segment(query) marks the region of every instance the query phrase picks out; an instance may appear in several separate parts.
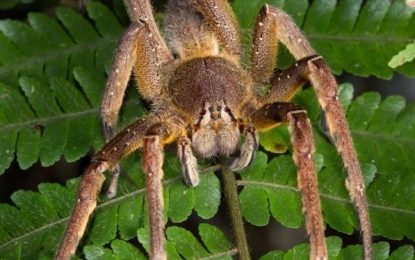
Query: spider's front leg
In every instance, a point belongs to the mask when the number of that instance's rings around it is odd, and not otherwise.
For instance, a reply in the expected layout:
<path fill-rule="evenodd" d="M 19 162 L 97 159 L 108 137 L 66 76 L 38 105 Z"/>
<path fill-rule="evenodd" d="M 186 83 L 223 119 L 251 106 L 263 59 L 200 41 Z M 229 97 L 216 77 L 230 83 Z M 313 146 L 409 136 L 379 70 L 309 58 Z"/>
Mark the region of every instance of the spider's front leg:
<path fill-rule="evenodd" d="M 160 35 L 155 24 L 148 1 L 131 1 L 131 14 L 132 20 L 137 20 L 131 24 L 121 38 L 115 54 L 114 61 L 107 82 L 101 107 L 101 115 L 103 123 L 103 130 L 106 143 L 113 137 L 118 120 L 118 116 L 131 73 L 134 65 L 135 67 L 135 73 L 140 93 L 144 99 L 151 100 L 160 95 L 161 87 L 161 66 L 173 59 Z M 110 198 L 115 196 L 119 173 L 120 170 L 118 164 L 112 168 L 112 176 L 107 195 Z"/>
<path fill-rule="evenodd" d="M 310 244 L 311 250 L 310 255 L 310 259 L 318 259 L 322 260 L 328 258 L 327 250 L 325 242 L 323 218 L 321 211 L 320 200 L 318 191 L 316 171 L 313 158 L 314 146 L 312 132 L 309 120 L 307 116 L 307 112 L 299 106 L 292 103 L 278 102 L 266 105 L 256 111 L 250 116 L 252 124 L 256 126 L 259 130 L 268 128 L 276 125 L 280 123 L 289 123 L 289 127 L 292 138 L 293 150 L 293 157 L 298 169 L 298 187 L 301 194 L 303 207 L 306 217 L 306 222 L 307 232 L 310 238 Z"/>
<path fill-rule="evenodd" d="M 151 254 L 152 259 L 165 259 L 164 242 L 164 227 L 162 186 L 161 182 L 163 175 L 162 168 L 162 145 L 177 138 L 178 134 L 183 132 L 183 128 L 181 119 L 170 113 L 163 115 L 157 114 L 138 121 L 130 125 L 107 143 L 94 157 L 91 163 L 85 171 L 79 186 L 78 194 L 78 198 L 69 220 L 68 224 L 55 259 L 64 260 L 69 259 L 74 253 L 85 230 L 89 217 L 95 208 L 98 196 L 105 178 L 103 174 L 105 170 L 110 169 L 115 166 L 121 158 L 142 147 L 143 147 L 143 159 L 144 163 L 143 168 L 146 179 L 147 187 L 147 196 L 150 216 Z"/>
<path fill-rule="evenodd" d="M 101 106 L 101 114 L 104 137 L 106 143 L 110 141 L 114 134 L 118 119 L 118 114 L 121 107 L 125 91 L 127 87 L 131 72 L 136 56 L 136 51 L 135 40 L 140 27 L 140 23 L 133 23 L 121 37 L 107 82 Z M 111 181 L 106 195 L 110 198 L 115 197 L 120 172 L 120 168 L 118 164 L 111 169 L 112 175 Z"/>
<path fill-rule="evenodd" d="M 196 7 L 202 15 L 207 23 L 215 34 L 224 50 L 238 60 L 240 60 L 241 48 L 239 29 L 237 21 L 230 5 L 227 0 L 194 0 Z"/>
<path fill-rule="evenodd" d="M 368 210 L 368 206 L 362 174 L 344 112 L 337 96 L 337 84 L 330 70 L 321 57 L 317 56 L 310 44 L 288 14 L 276 8 L 265 5 L 257 19 L 251 58 L 251 76 L 259 83 L 269 83 L 274 76 L 270 96 L 261 100 L 265 103 L 290 100 L 294 92 L 306 79 L 310 80 L 316 92 L 319 101 L 326 115 L 329 130 L 338 151 L 341 155 L 348 174 L 346 186 L 357 210 L 363 236 L 364 254 L 364 259 L 371 259 L 371 227 Z M 273 70 L 276 63 L 275 56 L 277 52 L 278 40 L 282 42 L 300 63 L 296 63 L 293 67 L 303 64 L 300 68 L 290 68 L 294 73 L 273 74 Z M 294 75 L 297 84 L 292 85 L 285 83 Z"/>

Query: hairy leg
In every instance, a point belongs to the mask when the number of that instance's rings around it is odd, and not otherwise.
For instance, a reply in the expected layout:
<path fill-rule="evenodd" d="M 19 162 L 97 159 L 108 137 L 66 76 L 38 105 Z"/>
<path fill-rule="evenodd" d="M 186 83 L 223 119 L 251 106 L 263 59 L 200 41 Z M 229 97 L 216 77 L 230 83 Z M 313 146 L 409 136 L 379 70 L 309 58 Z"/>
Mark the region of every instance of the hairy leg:
<path fill-rule="evenodd" d="M 298 169 L 298 187 L 302 197 L 302 202 L 306 217 L 306 222 L 307 232 L 310 238 L 310 259 L 320 259 L 318 260 L 328 259 L 328 255 L 324 235 L 324 226 L 318 189 L 318 185 L 315 166 L 312 156 L 314 148 L 312 132 L 309 120 L 305 111 L 295 111 L 288 113 L 289 128 L 292 136 L 293 150 L 293 157 Z"/>
<path fill-rule="evenodd" d="M 122 36 L 119 42 L 118 47 L 116 50 L 114 60 L 108 77 L 101 107 L 101 115 L 103 122 L 104 135 L 107 143 L 111 139 L 114 134 L 115 129 L 118 119 L 118 114 L 123 101 L 124 93 L 128 84 L 132 69 L 136 56 L 136 38 L 141 26 L 139 23 L 132 23 Z"/>
<path fill-rule="evenodd" d="M 157 260 L 163 260 L 167 259 L 165 248 L 165 241 L 164 230 L 165 222 L 163 214 L 164 209 L 163 192 L 162 182 L 163 176 L 163 172 L 162 168 L 163 160 L 162 145 L 160 141 L 160 136 L 154 135 L 144 137 L 143 154 L 143 168 L 146 179 L 146 193 L 149 216 L 150 242 L 150 259 Z"/>
<path fill-rule="evenodd" d="M 309 65 L 309 61 L 310 61 L 320 57 L 315 55 L 308 57 L 304 58 L 296 62 L 289 68 L 285 70 L 281 71 L 275 71 L 273 76 L 271 79 L 269 92 L 264 96 L 258 96 L 257 99 L 261 105 L 269 104 L 275 102 L 289 102 L 298 90 L 304 83 L 308 81 L 308 77 L 310 73 Z"/>
<path fill-rule="evenodd" d="M 169 50 L 164 50 L 162 45 L 157 41 L 156 32 L 145 22 L 138 20 L 132 24 L 122 36 L 118 46 L 106 86 L 101 107 L 101 113 L 103 124 L 104 135 L 107 143 L 113 137 L 118 120 L 118 116 L 122 103 L 124 95 L 131 73 L 134 64 L 135 66 L 135 72 L 140 92 L 145 99 L 152 99 L 159 95 L 161 90 L 160 75 L 160 65 L 168 61 L 168 56 L 165 52 Z M 118 165 L 112 168 L 113 176 L 108 191 L 108 197 L 114 197 L 116 194 L 116 189 L 120 170 Z"/>
<path fill-rule="evenodd" d="M 251 66 L 250 71 L 251 75 L 255 82 L 260 83 L 269 83 L 274 73 L 274 69 L 276 66 L 277 61 L 276 59 L 278 51 L 278 37 L 274 37 L 277 33 L 277 25 L 271 21 L 272 18 L 268 14 L 268 8 L 262 8 L 257 17 L 256 20 L 252 46 L 251 48 L 250 59 Z"/>
<path fill-rule="evenodd" d="M 72 212 L 62 241 L 61 242 L 59 250 L 54 258 L 57 260 L 65 260 L 70 259 L 75 252 L 79 242 L 82 237 L 89 219 L 89 218 L 96 206 L 96 202 L 105 178 L 103 173 L 110 165 L 106 162 L 92 162 L 85 171 L 79 186 L 78 197 L 75 207 Z"/>
<path fill-rule="evenodd" d="M 314 146 L 311 127 L 305 110 L 299 106 L 292 103 L 287 103 L 278 102 L 266 105 L 259 109 L 251 116 L 253 124 L 259 129 L 268 128 L 276 125 L 279 123 L 289 123 L 289 128 L 291 135 L 291 140 L 293 147 L 293 158 L 297 166 L 298 187 L 301 194 L 303 207 L 305 213 L 307 232 L 309 236 L 311 250 L 310 255 L 310 259 L 328 259 L 327 249 L 325 242 L 323 217 L 321 211 L 321 206 L 318 189 L 316 171 L 313 158 Z"/>
<path fill-rule="evenodd" d="M 162 141 L 172 138 L 178 135 L 180 125 L 172 123 L 179 121 L 167 120 L 166 124 L 162 124 L 160 118 L 153 115 L 145 119 L 139 120 L 130 125 L 112 139 L 95 155 L 91 163 L 85 171 L 80 184 L 78 192 L 78 199 L 70 218 L 66 230 L 55 259 L 64 260 L 69 259 L 74 253 L 83 234 L 90 215 L 96 207 L 96 202 L 105 178 L 103 172 L 117 165 L 120 159 L 143 146 L 144 139 L 148 135 L 158 135 Z M 149 169 L 145 164 L 144 171 L 147 177 L 151 179 L 152 174 L 145 170 Z M 144 153 L 144 157 L 149 156 Z"/>
<path fill-rule="evenodd" d="M 140 21 L 144 22 L 149 25 L 149 30 L 152 34 L 155 45 L 159 46 L 158 53 L 160 60 L 168 61 L 173 58 L 164 41 L 157 27 L 153 14 L 153 12 L 150 0 L 123 0 L 130 18 L 132 22 Z"/>
<path fill-rule="evenodd" d="M 279 9 L 265 5 L 261 12 L 262 18 L 260 18 L 264 28 L 273 28 L 263 32 L 268 34 L 268 38 L 272 37 L 269 32 L 274 32 L 277 39 L 284 44 L 298 61 L 306 57 L 314 57 L 307 61 L 308 73 L 308 77 L 316 91 L 320 104 L 325 112 L 330 133 L 333 137 L 337 150 L 341 155 L 348 174 L 346 186 L 358 212 L 361 230 L 363 234 L 364 254 L 365 259 L 371 259 L 371 226 L 369 216 L 364 184 L 360 166 L 345 117 L 343 110 L 337 96 L 337 84 L 334 77 L 321 57 L 315 56 L 315 52 L 305 37 L 294 23 L 289 15 Z M 275 59 L 275 57 L 262 55 L 258 56 L 259 51 L 252 53 L 251 61 L 260 61 L 265 64 L 262 70 L 269 71 L 269 64 L 273 63 L 267 59 Z M 261 42 L 256 48 L 261 46 L 261 51 L 269 51 L 271 54 L 276 52 L 276 46 L 255 38 L 254 43 Z M 251 71 L 253 75 L 260 72 L 255 71 L 255 63 L 254 62 Z M 256 77 L 260 80 L 265 80 L 258 77 Z"/>
<path fill-rule="evenodd" d="M 106 86 L 101 107 L 101 113 L 103 121 L 105 137 L 109 140 L 112 136 L 118 120 L 118 115 L 133 66 L 135 65 L 135 73 L 137 78 L 139 90 L 144 98 L 150 100 L 158 96 L 161 90 L 160 75 L 160 66 L 164 63 L 169 61 L 169 57 L 163 56 L 163 49 L 160 44 L 156 40 L 154 35 L 155 33 L 147 23 L 141 20 L 133 22 L 120 39 L 119 45 L 116 51 L 113 63 Z"/>
<path fill-rule="evenodd" d="M 372 239 L 370 217 L 369 218 L 368 206 L 364 182 L 356 152 L 355 151 L 347 121 L 345 119 L 343 108 L 339 102 L 337 94 L 334 90 L 337 85 L 333 76 L 324 61 L 320 59 L 309 64 L 311 72 L 310 79 L 313 85 L 316 86 L 317 95 L 320 103 L 326 113 L 326 121 L 331 135 L 337 148 L 343 159 L 344 165 L 348 173 L 346 181 L 346 186 L 353 201 L 357 209 L 358 214 L 363 237 L 364 253 L 365 259 L 371 259 L 371 245 Z"/>
<path fill-rule="evenodd" d="M 238 60 L 240 59 L 241 49 L 241 44 L 238 24 L 234 14 L 227 0 L 195 0 L 196 7 L 202 15 L 207 23 L 215 34 L 221 44 L 221 47 L 229 54 L 233 56 Z"/>
<path fill-rule="evenodd" d="M 70 217 L 67 227 L 58 252 L 55 258 L 61 260 L 68 259 L 73 255 L 84 232 L 89 218 L 96 206 L 96 202 L 105 178 L 103 174 L 105 170 L 114 167 L 120 158 L 125 155 L 130 151 L 141 146 L 143 132 L 148 128 L 148 121 L 140 121 L 131 125 L 124 131 L 119 134 L 110 142 L 105 145 L 100 152 L 97 153 L 92 162 L 87 168 L 84 173 L 78 189 L 78 199 Z"/>

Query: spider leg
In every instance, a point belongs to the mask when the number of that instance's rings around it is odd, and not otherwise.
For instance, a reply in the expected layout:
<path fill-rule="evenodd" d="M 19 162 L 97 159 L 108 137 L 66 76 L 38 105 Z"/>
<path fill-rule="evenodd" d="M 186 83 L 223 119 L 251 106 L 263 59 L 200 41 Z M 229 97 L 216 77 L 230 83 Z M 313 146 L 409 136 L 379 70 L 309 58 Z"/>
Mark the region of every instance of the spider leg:
<path fill-rule="evenodd" d="M 109 166 L 108 162 L 92 162 L 85 171 L 79 186 L 78 197 L 75 207 L 71 214 L 64 236 L 57 253 L 54 259 L 61 260 L 69 259 L 74 253 L 86 227 L 89 217 L 95 208 L 97 199 L 104 181 L 105 177 L 103 173 Z"/>
<path fill-rule="evenodd" d="M 150 38 L 153 38 L 154 46 L 158 46 L 157 49 L 157 55 L 159 60 L 163 62 L 169 61 L 173 59 L 172 55 L 168 48 L 159 31 L 153 15 L 152 5 L 150 0 L 123 0 L 124 4 L 126 8 L 131 21 L 133 22 L 140 21 L 145 22 L 148 26 L 151 34 Z M 142 65 L 146 66 L 146 64 L 139 64 Z"/>
<path fill-rule="evenodd" d="M 264 96 L 256 96 L 259 103 L 263 105 L 268 104 L 275 102 L 287 102 L 292 99 L 292 98 L 299 88 L 308 80 L 308 76 L 310 72 L 308 66 L 308 61 L 312 60 L 318 57 L 317 55 L 313 55 L 302 59 L 298 61 L 289 68 L 283 71 L 276 71 L 271 79 L 270 84 L 270 89 L 268 94 Z"/>
<path fill-rule="evenodd" d="M 191 140 L 185 136 L 180 137 L 177 142 L 178 146 L 177 148 L 178 152 L 178 156 L 181 164 L 182 170 L 182 174 L 185 182 L 188 186 L 193 187 L 197 186 L 199 183 L 199 171 L 196 158 L 193 153 L 191 146 Z"/>
<path fill-rule="evenodd" d="M 310 244 L 311 250 L 310 255 L 310 259 L 327 259 L 328 257 L 325 241 L 323 220 L 317 183 L 317 179 L 314 161 L 312 157 L 314 150 L 314 146 L 312 132 L 309 120 L 306 111 L 298 105 L 291 103 L 276 102 L 264 106 L 253 113 L 251 117 L 252 123 L 259 129 L 265 129 L 276 125 L 279 123 L 289 123 L 289 128 L 291 135 L 291 141 L 293 145 L 293 157 L 298 169 L 298 187 L 301 194 L 303 207 L 306 217 L 306 222 L 307 232 L 310 238 Z"/>
<path fill-rule="evenodd" d="M 153 115 L 135 122 L 119 133 L 104 146 L 94 157 L 91 163 L 85 171 L 80 184 L 78 192 L 78 199 L 70 218 L 65 232 L 55 259 L 69 259 L 74 253 L 83 234 L 90 215 L 96 207 L 96 202 L 105 178 L 103 172 L 114 167 L 121 158 L 142 147 L 146 140 L 155 135 L 159 136 L 163 143 L 172 141 L 176 138 L 182 127 L 177 119 L 171 115 L 167 122 L 161 123 L 162 120 L 157 116 Z M 145 146 L 143 151 L 144 153 L 144 172 L 150 184 L 155 181 L 151 178 L 158 178 L 153 172 L 154 166 L 151 164 L 154 162 L 158 163 L 159 158 L 154 157 L 153 153 L 147 154 L 150 146 Z M 148 189 L 148 197 L 152 198 L 157 197 L 160 199 L 160 195 L 154 195 L 154 192 L 159 192 L 163 188 L 159 187 L 158 189 Z M 150 223 L 152 216 L 158 214 L 150 210 Z M 162 211 L 162 205 L 155 208 Z"/>
<path fill-rule="evenodd" d="M 160 75 L 160 65 L 166 62 L 170 59 L 170 54 L 165 45 L 160 43 L 157 36 L 158 31 L 142 20 L 138 20 L 131 25 L 123 35 L 118 46 L 106 86 L 101 107 L 101 114 L 103 121 L 104 134 L 106 142 L 110 140 L 114 134 L 118 119 L 118 115 L 133 66 L 135 66 L 135 73 L 139 90 L 143 98 L 151 100 L 159 95 L 161 90 Z M 120 169 L 118 165 L 113 168 L 112 179 L 108 191 L 108 197 L 115 197 L 116 191 Z M 143 18 L 150 20 L 147 16 Z"/>
<path fill-rule="evenodd" d="M 261 9 L 256 19 L 256 23 L 254 31 L 253 40 L 251 51 L 250 60 L 251 66 L 250 71 L 251 75 L 255 82 L 260 83 L 269 83 L 270 80 L 274 73 L 274 69 L 276 66 L 277 61 L 276 59 L 278 51 L 278 37 L 273 36 L 277 34 L 277 25 L 272 21 L 272 17 L 268 15 L 268 5 Z"/>
<path fill-rule="evenodd" d="M 132 23 L 121 38 L 118 46 L 109 76 L 107 81 L 102 103 L 101 106 L 101 113 L 104 137 L 107 143 L 114 135 L 115 128 L 117 124 L 119 111 L 123 101 L 124 93 L 128 83 L 135 58 L 135 43 L 136 35 L 139 29 L 139 23 Z M 116 194 L 118 179 L 120 173 L 120 169 L 119 165 L 115 165 L 111 170 L 112 176 L 108 190 L 106 195 L 110 198 L 114 197 Z"/>
<path fill-rule="evenodd" d="M 203 0 L 195 0 L 194 2 L 197 8 L 204 18 L 207 23 L 215 34 L 221 44 L 221 47 L 228 53 L 236 57 L 237 61 L 240 59 L 241 49 L 240 37 L 238 24 L 232 9 L 227 0 L 211 0 L 207 1 Z"/>
<path fill-rule="evenodd" d="M 347 121 L 346 121 L 343 109 L 338 99 L 336 90 L 337 84 L 329 69 L 322 59 L 318 59 L 309 63 L 309 67 L 311 71 L 310 78 L 313 85 L 316 86 L 316 90 L 319 101 L 326 113 L 326 119 L 329 131 L 333 139 L 338 151 L 341 155 L 348 174 L 346 181 L 346 186 L 352 199 L 356 206 L 359 216 L 360 226 L 362 230 L 365 259 L 371 259 L 371 245 L 372 239 L 371 230 L 371 226 L 368 209 L 367 197 L 366 197 L 364 181 L 359 163 L 351 137 Z"/>
<path fill-rule="evenodd" d="M 341 155 L 348 174 L 346 186 L 353 201 L 357 209 L 361 228 L 363 236 L 364 254 L 365 259 L 371 259 L 371 227 L 368 210 L 367 199 L 362 174 L 343 109 L 337 97 L 337 84 L 334 77 L 321 57 L 315 56 L 316 54 L 310 44 L 292 20 L 288 14 L 276 8 L 265 5 L 260 13 L 256 27 L 269 28 L 263 30 L 262 41 L 256 33 L 251 59 L 252 63 L 251 74 L 259 80 L 258 82 L 264 81 L 270 77 L 271 66 L 275 61 L 268 60 L 276 57 L 267 53 L 276 54 L 276 40 L 270 40 L 271 44 L 266 43 L 274 36 L 283 43 L 298 61 L 306 57 L 314 56 L 307 61 L 308 73 L 308 77 L 316 91 L 317 96 L 326 116 L 330 133 L 333 137 L 337 150 Z M 257 74 L 262 70 L 267 72 L 267 78 L 262 78 Z M 261 61 L 264 65 L 260 65 Z M 258 69 L 255 65 L 259 65 Z"/>
<path fill-rule="evenodd" d="M 149 216 L 150 242 L 150 259 L 157 260 L 162 260 L 167 259 L 165 248 L 165 241 L 164 230 L 165 222 L 163 213 L 164 208 L 162 180 L 164 175 L 162 168 L 163 160 L 162 145 L 160 141 L 160 136 L 154 135 L 144 137 L 143 156 L 143 168 L 146 178 L 146 184 L 147 200 Z"/>

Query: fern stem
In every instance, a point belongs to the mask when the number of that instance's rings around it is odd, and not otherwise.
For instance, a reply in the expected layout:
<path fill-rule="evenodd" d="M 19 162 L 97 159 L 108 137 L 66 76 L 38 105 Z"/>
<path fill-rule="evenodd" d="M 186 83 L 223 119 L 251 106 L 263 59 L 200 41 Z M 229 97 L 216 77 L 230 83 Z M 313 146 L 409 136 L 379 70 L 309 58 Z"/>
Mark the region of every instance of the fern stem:
<path fill-rule="evenodd" d="M 236 180 L 234 174 L 224 162 L 221 166 L 223 176 L 225 197 L 227 201 L 228 207 L 230 211 L 231 221 L 234 232 L 236 243 L 239 253 L 239 259 L 246 260 L 250 259 L 249 251 L 246 234 L 243 221 L 239 203 L 237 189 L 237 185 Z"/>

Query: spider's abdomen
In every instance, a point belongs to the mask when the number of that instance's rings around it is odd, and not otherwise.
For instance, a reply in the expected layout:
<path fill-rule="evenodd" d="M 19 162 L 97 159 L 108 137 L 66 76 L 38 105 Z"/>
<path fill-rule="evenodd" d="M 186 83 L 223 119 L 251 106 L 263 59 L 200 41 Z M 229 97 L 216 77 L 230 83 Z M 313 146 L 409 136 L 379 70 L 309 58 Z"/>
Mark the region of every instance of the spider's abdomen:
<path fill-rule="evenodd" d="M 231 62 L 221 57 L 204 57 L 202 58 L 195 58 L 187 61 L 181 64 L 177 67 L 172 75 L 168 85 L 168 92 L 174 104 L 180 109 L 193 117 L 197 117 L 206 102 L 212 104 L 224 102 L 235 113 L 239 112 L 239 107 L 246 98 L 249 81 L 244 71 Z"/>

